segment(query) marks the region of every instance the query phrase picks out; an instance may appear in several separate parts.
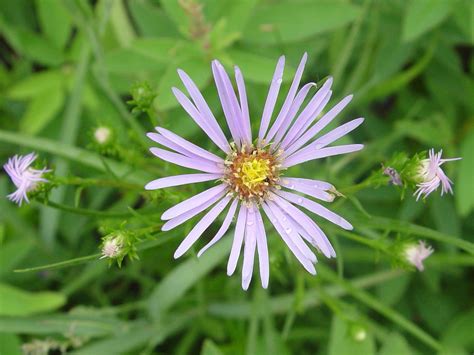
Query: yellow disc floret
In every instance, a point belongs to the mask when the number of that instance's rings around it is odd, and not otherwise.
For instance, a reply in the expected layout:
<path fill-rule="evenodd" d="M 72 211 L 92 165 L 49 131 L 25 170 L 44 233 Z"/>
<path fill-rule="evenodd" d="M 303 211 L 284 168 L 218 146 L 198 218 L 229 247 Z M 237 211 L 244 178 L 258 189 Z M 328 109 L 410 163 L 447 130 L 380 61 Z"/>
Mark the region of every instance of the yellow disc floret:
<path fill-rule="evenodd" d="M 253 201 L 257 202 L 265 196 L 269 189 L 277 185 L 280 164 L 278 164 L 276 155 L 272 154 L 268 149 L 251 147 L 243 147 L 240 151 L 234 149 L 230 155 L 226 158 L 226 172 L 224 180 L 229 186 L 232 193 L 242 200 L 249 202 Z"/>
<path fill-rule="evenodd" d="M 241 172 L 240 176 L 243 184 L 251 189 L 259 185 L 267 179 L 271 172 L 270 169 L 270 161 L 267 159 L 262 159 L 258 157 L 251 156 L 242 163 Z"/>

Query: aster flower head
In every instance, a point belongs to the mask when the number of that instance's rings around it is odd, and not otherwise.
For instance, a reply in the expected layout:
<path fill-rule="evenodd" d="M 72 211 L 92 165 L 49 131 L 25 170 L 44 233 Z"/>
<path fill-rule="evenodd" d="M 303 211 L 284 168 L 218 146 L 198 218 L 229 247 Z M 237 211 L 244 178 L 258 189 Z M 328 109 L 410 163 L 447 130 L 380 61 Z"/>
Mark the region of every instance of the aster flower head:
<path fill-rule="evenodd" d="M 189 198 L 164 212 L 161 218 L 166 221 L 161 230 L 166 231 L 176 227 L 204 211 L 209 210 L 184 239 L 174 254 L 175 258 L 182 256 L 201 236 L 206 229 L 228 208 L 221 226 L 213 238 L 198 252 L 199 256 L 223 237 L 236 217 L 235 231 L 227 267 L 228 276 L 234 273 L 243 247 L 242 288 L 248 289 L 253 274 L 254 258 L 257 252 L 262 287 L 267 288 L 269 279 L 269 258 L 263 216 L 267 217 L 287 246 L 307 271 L 315 275 L 316 257 L 309 244 L 328 257 L 335 257 L 335 252 L 324 232 L 302 208 L 345 229 L 352 229 L 351 223 L 312 199 L 332 202 L 336 193 L 335 187 L 328 182 L 292 176 L 289 168 L 308 161 L 358 151 L 364 147 L 360 144 L 341 145 L 329 147 L 329 145 L 356 128 L 363 122 L 363 118 L 358 118 L 340 126 L 314 139 L 351 100 L 352 96 L 347 96 L 317 120 L 331 97 L 332 78 L 328 79 L 320 89 L 312 96 L 307 105 L 302 105 L 316 84 L 310 83 L 299 87 L 307 57 L 305 53 L 300 63 L 280 111 L 275 113 L 275 106 L 282 82 L 285 56 L 279 58 L 262 113 L 260 126 L 256 139 L 252 134 L 244 79 L 239 68 L 234 68 L 236 92 L 223 66 L 217 61 L 212 61 L 212 70 L 223 112 L 231 136 L 230 143 L 196 85 L 183 70 L 177 71 L 189 94 L 190 98 L 177 88 L 172 89 L 178 101 L 188 114 L 222 152 L 220 156 L 207 151 L 164 128 L 156 127 L 157 133 L 149 133 L 148 137 L 168 150 L 160 148 L 150 148 L 152 153 L 163 160 L 201 172 L 160 178 L 147 184 L 145 188 L 149 190 L 208 181 L 216 181 L 217 185 Z"/>
<path fill-rule="evenodd" d="M 123 244 L 123 240 L 122 236 L 117 236 L 113 237 L 110 237 L 105 239 L 102 246 L 102 254 L 101 259 L 106 258 L 110 258 L 110 259 L 118 257 L 122 252 Z"/>
<path fill-rule="evenodd" d="M 417 201 L 422 197 L 425 198 L 434 191 L 436 191 L 441 184 L 441 196 L 448 192 L 452 194 L 453 192 L 451 185 L 452 181 L 447 176 L 441 168 L 441 165 L 449 161 L 461 160 L 461 158 L 442 159 L 442 150 L 435 154 L 434 149 L 430 149 L 429 154 L 429 158 L 421 161 L 418 170 L 418 177 L 419 183 L 417 183 L 417 189 L 414 194 Z"/>
<path fill-rule="evenodd" d="M 23 201 L 29 202 L 28 193 L 36 189 L 39 183 L 45 183 L 49 181 L 43 177 L 44 173 L 51 171 L 45 168 L 38 170 L 31 167 L 31 166 L 38 156 L 34 153 L 31 153 L 26 156 L 16 155 L 8 159 L 7 163 L 3 167 L 17 188 L 17 190 L 6 197 L 21 206 Z"/>
<path fill-rule="evenodd" d="M 423 271 L 424 269 L 423 261 L 431 255 L 434 251 L 434 249 L 423 241 L 419 241 L 418 244 L 411 244 L 407 246 L 404 250 L 404 256 L 408 263 L 416 267 L 419 271 Z"/>

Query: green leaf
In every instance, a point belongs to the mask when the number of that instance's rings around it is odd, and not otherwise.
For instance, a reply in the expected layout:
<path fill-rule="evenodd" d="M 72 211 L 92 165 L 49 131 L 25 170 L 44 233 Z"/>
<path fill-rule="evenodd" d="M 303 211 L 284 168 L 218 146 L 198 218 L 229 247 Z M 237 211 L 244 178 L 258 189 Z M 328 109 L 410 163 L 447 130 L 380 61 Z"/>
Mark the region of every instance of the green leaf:
<path fill-rule="evenodd" d="M 204 254 L 199 259 L 193 256 L 179 265 L 162 280 L 153 291 L 149 299 L 148 304 L 150 315 L 156 319 L 161 317 L 163 313 L 172 307 L 196 282 L 207 274 L 223 260 L 230 250 L 231 240 L 231 236 L 227 235 L 219 243 Z"/>
<path fill-rule="evenodd" d="M 50 40 L 35 33 L 20 29 L 15 29 L 17 36 L 20 52 L 27 57 L 36 62 L 46 65 L 56 66 L 61 64 L 64 60 L 64 55 Z"/>
<path fill-rule="evenodd" d="M 366 329 L 366 337 L 362 340 L 355 340 L 354 336 L 351 335 L 351 328 L 353 325 L 335 315 L 334 314 L 332 321 L 330 337 L 329 342 L 328 355 L 352 354 L 353 355 L 366 355 L 375 354 L 375 345 L 373 337 Z"/>
<path fill-rule="evenodd" d="M 65 98 L 64 91 L 60 88 L 56 88 L 53 90 L 44 92 L 35 97 L 30 103 L 20 123 L 20 130 L 25 133 L 34 135 L 41 131 L 44 127 L 50 123 L 62 108 Z"/>
<path fill-rule="evenodd" d="M 389 335 L 383 342 L 381 351 L 380 351 L 379 355 L 392 355 L 409 354 L 413 354 L 413 352 L 405 338 L 398 333 L 394 332 Z"/>
<path fill-rule="evenodd" d="M 15 316 L 24 316 L 51 311 L 59 308 L 66 303 L 66 299 L 64 295 L 56 292 L 28 292 L 6 284 L 0 284 L 0 315 Z"/>
<path fill-rule="evenodd" d="M 97 337 L 113 334 L 122 334 L 130 328 L 129 323 L 113 318 L 107 317 L 102 314 L 93 316 L 86 314 L 57 314 L 55 315 L 24 317 L 0 317 L 0 332 L 8 333 L 37 335 L 54 334 L 63 334 L 69 329 L 74 336 Z"/>
<path fill-rule="evenodd" d="M 357 18 L 360 12 L 360 8 L 349 3 L 336 2 L 332 1 L 316 1 L 311 2 L 284 2 L 260 6 L 255 11 L 244 31 L 244 40 L 248 42 L 262 44 L 277 44 L 280 40 L 284 42 L 293 42 L 303 40 L 314 35 L 333 30 L 351 23 Z"/>
<path fill-rule="evenodd" d="M 31 251 L 35 245 L 35 242 L 31 239 L 27 239 L 25 238 L 20 240 L 13 240 L 9 242 L 2 244 L 0 250 L 0 277 L 3 277 L 12 272 L 12 271 L 27 255 Z"/>
<path fill-rule="evenodd" d="M 71 19 L 69 13 L 65 7 L 63 1 L 59 0 L 37 0 L 36 5 L 41 28 L 48 39 L 58 48 L 63 48 L 65 45 L 69 37 L 71 29 Z"/>
<path fill-rule="evenodd" d="M 441 341 L 445 350 L 442 354 L 444 355 L 455 354 L 467 354 L 469 349 L 473 350 L 474 344 L 474 338 L 472 332 L 472 326 L 474 323 L 474 309 L 471 308 L 469 311 L 463 313 L 459 316 L 448 323 L 442 336 Z"/>
<path fill-rule="evenodd" d="M 8 97 L 15 99 L 27 99 L 32 98 L 46 92 L 63 87 L 65 79 L 66 79 L 62 72 L 58 70 L 48 70 L 37 73 L 34 73 L 28 76 L 24 79 L 18 82 L 9 89 L 7 93 Z"/>
<path fill-rule="evenodd" d="M 223 353 L 219 348 L 212 340 L 208 339 L 206 339 L 202 347 L 200 355 L 223 355 Z"/>
<path fill-rule="evenodd" d="M 470 133 L 463 141 L 461 148 L 461 156 L 463 159 L 459 162 L 459 174 L 456 186 L 453 188 L 457 189 L 455 195 L 458 211 L 463 216 L 467 216 L 474 207 L 474 191 L 472 184 L 474 173 L 474 129 Z"/>
<path fill-rule="evenodd" d="M 165 13 L 158 7 L 143 1 L 132 1 L 128 2 L 128 6 L 135 21 L 134 22 L 144 37 L 152 36 L 159 37 L 179 37 L 180 35 L 175 25 Z"/>
<path fill-rule="evenodd" d="M 22 355 L 23 353 L 21 350 L 21 343 L 19 337 L 13 334 L 0 333 L 0 354 L 11 355 Z"/>
<path fill-rule="evenodd" d="M 258 55 L 238 50 L 231 50 L 227 52 L 233 63 L 232 64 L 239 66 L 245 79 L 259 83 L 267 84 L 268 85 L 272 78 L 275 68 L 277 62 L 276 58 L 271 59 Z M 285 64 L 285 69 L 283 77 L 283 81 L 287 81 L 294 76 L 295 70 L 290 66 Z"/>
<path fill-rule="evenodd" d="M 403 27 L 403 34 L 402 36 L 404 41 L 410 41 L 414 40 L 435 27 L 448 17 L 451 11 L 454 1 L 438 0 L 411 0 L 408 4 L 406 10 Z"/>
<path fill-rule="evenodd" d="M 131 50 L 158 62 L 168 64 L 172 61 L 181 61 L 191 57 L 197 57 L 201 55 L 197 47 L 193 43 L 185 41 L 168 38 L 141 38 L 134 41 L 131 45 Z"/>

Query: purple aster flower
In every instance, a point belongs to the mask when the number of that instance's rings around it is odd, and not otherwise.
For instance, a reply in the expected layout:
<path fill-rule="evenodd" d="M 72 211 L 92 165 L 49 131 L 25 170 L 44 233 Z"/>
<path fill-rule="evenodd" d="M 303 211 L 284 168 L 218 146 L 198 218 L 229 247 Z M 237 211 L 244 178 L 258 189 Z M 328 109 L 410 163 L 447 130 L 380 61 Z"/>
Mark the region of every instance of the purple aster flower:
<path fill-rule="evenodd" d="M 453 193 L 451 185 L 452 181 L 449 179 L 441 168 L 441 165 L 446 162 L 451 161 L 459 160 L 463 158 L 441 159 L 442 150 L 435 154 L 433 148 L 429 152 L 429 158 L 421 161 L 418 174 L 420 181 L 417 185 L 418 188 L 415 192 L 417 202 L 421 197 L 425 198 L 434 191 L 441 185 L 441 196 L 448 192 Z"/>
<path fill-rule="evenodd" d="M 435 251 L 431 246 L 427 246 L 424 241 L 419 241 L 418 244 L 413 244 L 408 246 L 405 250 L 405 257 L 408 262 L 414 266 L 420 271 L 423 271 L 424 269 L 423 261 L 431 255 Z"/>
<path fill-rule="evenodd" d="M 30 167 L 37 157 L 35 153 L 30 153 L 29 155 L 23 156 L 16 155 L 9 159 L 7 163 L 3 167 L 17 188 L 17 190 L 13 193 L 8 195 L 7 198 L 21 206 L 23 201 L 29 202 L 27 193 L 35 189 L 40 182 L 49 182 L 42 177 L 45 172 L 51 171 L 45 168 L 40 170 L 34 169 Z"/>
<path fill-rule="evenodd" d="M 241 70 L 235 66 L 236 93 L 229 77 L 219 61 L 212 61 L 212 71 L 225 118 L 231 135 L 230 143 L 194 82 L 184 71 L 177 71 L 191 99 L 177 88 L 172 89 L 178 101 L 191 117 L 226 156 L 220 157 L 199 147 L 164 128 L 156 127 L 157 133 L 149 133 L 148 137 L 168 149 L 150 148 L 152 153 L 163 160 L 202 172 L 161 178 L 148 183 L 145 188 L 149 190 L 208 181 L 218 181 L 218 185 L 204 191 L 180 203 L 164 212 L 161 218 L 166 221 L 161 230 L 166 231 L 176 227 L 202 212 L 210 208 L 181 243 L 173 256 L 181 257 L 201 236 L 206 229 L 228 208 L 221 226 L 214 237 L 199 251 L 198 256 L 220 240 L 228 230 L 236 215 L 236 225 L 227 270 L 229 276 L 234 273 L 243 247 L 242 287 L 246 290 L 249 286 L 253 273 L 255 252 L 257 253 L 262 286 L 266 289 L 269 279 L 269 261 L 265 229 L 262 215 L 266 215 L 288 247 L 308 272 L 315 274 L 316 256 L 307 243 L 328 257 L 335 257 L 335 252 L 324 232 L 302 209 L 307 210 L 345 229 L 352 229 L 352 225 L 346 220 L 312 199 L 330 202 L 334 199 L 335 188 L 329 182 L 295 177 L 283 171 L 298 164 L 317 159 L 354 152 L 364 148 L 360 143 L 330 147 L 329 145 L 356 128 L 363 122 L 363 117 L 353 120 L 313 140 L 352 99 L 352 95 L 346 97 L 316 121 L 331 97 L 332 77 L 313 95 L 306 106 L 302 105 L 315 83 L 299 86 L 307 58 L 306 53 L 300 62 L 286 98 L 279 112 L 274 114 L 275 106 L 282 82 L 285 57 L 280 57 L 275 70 L 263 111 L 258 135 L 254 141 L 252 134 L 245 85 Z"/>

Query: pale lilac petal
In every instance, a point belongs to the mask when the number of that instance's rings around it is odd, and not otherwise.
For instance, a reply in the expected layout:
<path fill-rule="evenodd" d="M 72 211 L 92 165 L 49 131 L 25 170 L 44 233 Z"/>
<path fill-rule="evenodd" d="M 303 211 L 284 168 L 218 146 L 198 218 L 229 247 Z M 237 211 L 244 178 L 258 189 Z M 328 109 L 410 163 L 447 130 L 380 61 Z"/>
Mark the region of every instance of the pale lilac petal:
<path fill-rule="evenodd" d="M 293 222 L 297 227 L 301 235 L 313 245 L 319 249 L 328 258 L 335 256 L 335 252 L 327 237 L 318 225 L 308 216 L 292 204 L 283 198 L 274 194 L 271 194 L 273 199 Z"/>
<path fill-rule="evenodd" d="M 320 204 L 306 198 L 289 192 L 283 191 L 276 191 L 277 194 L 291 202 L 299 206 L 303 207 L 316 214 L 341 227 L 347 230 L 352 230 L 353 228 L 351 224 L 346 220 L 342 217 L 331 211 Z"/>
<path fill-rule="evenodd" d="M 224 114 L 226 120 L 233 139 L 237 146 L 240 146 L 241 136 L 238 123 L 238 118 L 239 114 L 236 110 L 236 104 L 237 100 L 235 96 L 235 93 L 231 84 L 225 81 L 224 76 L 227 76 L 224 69 L 220 67 L 222 66 L 215 59 L 212 63 L 212 70 L 218 94 Z M 233 102 L 235 99 L 235 103 Z"/>
<path fill-rule="evenodd" d="M 215 244 L 222 238 L 229 228 L 235 215 L 236 209 L 238 204 L 238 200 L 234 199 L 222 224 L 216 235 L 212 238 L 210 242 L 205 245 L 198 253 L 197 256 L 199 257 L 212 246 Z"/>
<path fill-rule="evenodd" d="M 282 186 L 305 194 L 310 196 L 324 201 L 331 202 L 334 200 L 334 195 L 325 191 L 326 189 L 322 189 L 318 187 L 314 184 L 309 184 L 306 182 L 301 182 L 297 179 L 290 179 L 285 177 L 280 180 Z"/>
<path fill-rule="evenodd" d="M 173 93 L 181 105 L 189 115 L 217 146 L 226 153 L 230 153 L 230 147 L 224 134 L 221 129 L 218 125 L 216 121 L 214 126 L 213 124 L 215 120 L 213 115 L 211 119 L 204 113 L 200 112 L 193 104 L 188 98 L 185 94 L 178 89 L 173 87 L 172 90 Z M 201 99 L 204 100 L 202 97 L 201 95 Z M 205 102 L 203 103 L 207 106 Z M 215 126 L 217 124 L 217 129 Z"/>
<path fill-rule="evenodd" d="M 275 137 L 272 144 L 276 145 L 280 142 L 283 137 L 288 130 L 292 122 L 295 118 L 311 88 L 316 87 L 316 83 L 309 83 L 304 85 L 298 93 L 296 97 L 292 103 L 290 108 L 277 132 Z"/>
<path fill-rule="evenodd" d="M 177 186 L 215 180 L 222 178 L 222 174 L 184 174 L 182 175 L 178 175 L 161 178 L 154 180 L 148 183 L 145 187 L 146 190 L 153 190 L 175 186 Z"/>
<path fill-rule="evenodd" d="M 330 110 L 319 120 L 305 133 L 299 138 L 288 146 L 285 150 L 285 154 L 289 155 L 296 151 L 314 137 L 318 133 L 328 125 L 349 103 L 352 99 L 353 95 L 349 95 L 343 99 Z"/>
<path fill-rule="evenodd" d="M 292 104 L 296 94 L 304 69 L 307 59 L 307 53 L 304 54 L 300 62 L 286 98 L 283 104 L 282 108 L 268 134 L 265 138 L 266 142 L 270 142 L 280 128 L 283 129 L 282 124 Z"/>
<path fill-rule="evenodd" d="M 283 72 L 285 64 L 285 57 L 281 56 L 278 61 L 274 73 L 267 97 L 265 102 L 264 109 L 262 115 L 260 127 L 259 132 L 259 141 L 263 140 L 268 128 L 274 109 L 275 105 L 283 78 Z"/>
<path fill-rule="evenodd" d="M 242 122 L 244 130 L 244 136 L 246 140 L 247 145 L 250 145 L 252 142 L 252 137 L 250 120 L 248 104 L 246 91 L 244 79 L 242 74 L 239 68 L 236 65 L 234 69 L 235 71 L 235 77 L 239 94 L 240 106 L 242 114 Z"/>
<path fill-rule="evenodd" d="M 153 154 L 161 159 L 180 166 L 192 169 L 210 173 L 214 173 L 219 174 L 223 172 L 223 166 L 219 166 L 217 163 L 209 161 L 205 159 L 197 157 L 191 158 L 175 153 L 158 148 L 153 147 L 149 149 Z"/>
<path fill-rule="evenodd" d="M 256 229 L 257 227 L 254 206 L 247 209 L 247 219 L 245 231 L 245 238 L 244 251 L 242 273 L 242 287 L 245 291 L 248 289 L 250 282 L 252 278 L 256 245 Z"/>
<path fill-rule="evenodd" d="M 241 249 L 243 240 L 244 239 L 246 220 L 247 213 L 247 209 L 243 203 L 241 205 L 238 216 L 234 235 L 233 242 L 230 254 L 228 261 L 227 270 L 227 275 L 231 276 L 235 271 L 240 254 Z"/>
<path fill-rule="evenodd" d="M 309 188 L 314 188 L 324 190 L 333 190 L 334 186 L 331 184 L 327 182 L 319 180 L 308 179 L 302 178 L 297 178 L 285 176 L 280 180 L 281 185 L 285 187 L 292 184 L 304 184 Z"/>
<path fill-rule="evenodd" d="M 178 145 L 182 147 L 191 153 L 198 156 L 218 163 L 222 163 L 223 159 L 212 153 L 192 143 L 170 131 L 164 128 L 156 127 L 155 129 L 161 134 L 168 139 Z"/>
<path fill-rule="evenodd" d="M 332 78 L 329 78 L 322 87 L 313 97 L 306 107 L 301 113 L 296 120 L 294 124 L 290 129 L 287 135 L 282 143 L 282 149 L 286 149 L 288 147 L 301 136 L 312 123 L 319 115 L 323 110 L 329 101 L 332 95 L 330 88 L 332 84 Z"/>
<path fill-rule="evenodd" d="M 160 218 L 163 220 L 168 220 L 176 217 L 194 208 L 199 206 L 214 197 L 225 193 L 227 188 L 227 184 L 220 184 L 220 185 L 210 188 L 181 202 L 165 211 Z"/>
<path fill-rule="evenodd" d="M 221 192 L 223 193 L 219 194 L 204 202 L 200 205 L 192 209 L 187 211 L 180 214 L 176 217 L 169 220 L 162 226 L 161 231 L 168 231 L 177 227 L 205 210 L 222 198 L 225 194 L 225 192 Z"/>
<path fill-rule="evenodd" d="M 262 207 L 265 213 L 283 240 L 287 245 L 292 252 L 307 271 L 314 275 L 316 272 L 315 268 L 313 264 L 301 251 L 295 244 L 291 238 L 287 234 L 284 229 L 280 224 L 278 219 L 273 213 L 269 206 L 263 202 Z"/>
<path fill-rule="evenodd" d="M 202 234 L 210 225 L 220 214 L 225 208 L 230 201 L 230 197 L 226 196 L 221 200 L 197 223 L 186 237 L 181 243 L 178 247 L 174 254 L 174 259 L 178 258 L 188 251 L 191 247 L 199 238 Z"/>
<path fill-rule="evenodd" d="M 265 229 L 262 217 L 260 213 L 259 209 L 256 209 L 256 221 L 257 225 L 256 236 L 257 248 L 259 259 L 259 268 L 262 287 L 266 289 L 268 287 L 269 279 L 269 261 L 267 241 Z"/>
<path fill-rule="evenodd" d="M 184 155 L 188 157 L 196 157 L 196 155 L 192 154 L 187 150 L 175 143 L 171 141 L 167 138 L 157 133 L 150 132 L 146 134 L 148 138 L 149 138 L 155 142 L 165 147 L 166 148 L 173 150 L 178 153 Z"/>
<path fill-rule="evenodd" d="M 271 210 L 273 214 L 277 219 L 280 225 L 288 236 L 307 259 L 314 263 L 318 260 L 315 255 L 312 251 L 307 245 L 298 233 L 297 228 L 293 224 L 291 220 L 287 217 L 284 210 L 277 204 L 272 201 L 267 201 L 267 205 Z"/>
<path fill-rule="evenodd" d="M 358 151 L 364 148 L 364 144 L 350 144 L 348 145 L 344 145 L 338 146 L 319 149 L 310 149 L 306 150 L 305 148 L 295 153 L 283 161 L 282 167 L 286 168 L 309 161 L 328 157 L 332 156 L 345 154 Z"/>
<path fill-rule="evenodd" d="M 306 147 L 304 148 L 313 149 L 320 149 L 332 143 L 354 130 L 364 122 L 364 118 L 359 118 L 348 122 L 334 129 L 322 136 L 317 139 Z"/>

